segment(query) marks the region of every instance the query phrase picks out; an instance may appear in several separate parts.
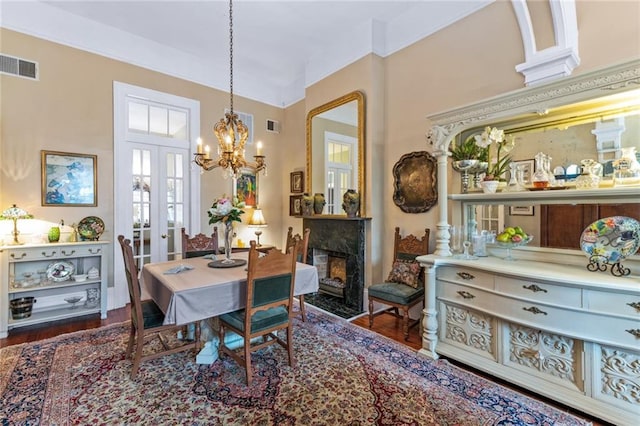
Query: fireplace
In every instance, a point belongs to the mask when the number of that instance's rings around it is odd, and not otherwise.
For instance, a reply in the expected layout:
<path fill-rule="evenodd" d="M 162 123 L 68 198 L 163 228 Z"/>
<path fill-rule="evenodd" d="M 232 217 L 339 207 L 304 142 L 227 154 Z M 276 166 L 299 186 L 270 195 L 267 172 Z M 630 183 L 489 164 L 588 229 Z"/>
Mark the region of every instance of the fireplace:
<path fill-rule="evenodd" d="M 323 215 L 303 218 L 303 228 L 311 230 L 309 238 L 309 247 L 312 258 L 312 263 L 318 268 L 319 278 L 319 292 L 328 294 L 340 298 L 345 305 L 359 311 L 363 310 L 364 286 L 364 272 L 366 224 L 371 218 L 349 218 L 345 216 L 333 216 Z"/>

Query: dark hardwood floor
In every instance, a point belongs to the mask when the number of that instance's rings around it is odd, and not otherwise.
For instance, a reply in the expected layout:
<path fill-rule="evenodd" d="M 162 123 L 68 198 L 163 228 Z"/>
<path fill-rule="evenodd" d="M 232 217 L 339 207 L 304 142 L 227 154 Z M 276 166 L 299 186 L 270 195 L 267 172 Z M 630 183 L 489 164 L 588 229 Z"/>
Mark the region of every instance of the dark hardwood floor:
<path fill-rule="evenodd" d="M 23 343 L 36 341 L 81 330 L 95 328 L 128 320 L 130 314 L 128 305 L 127 307 L 109 311 L 107 319 L 101 320 L 98 315 L 93 315 L 70 320 L 66 320 L 11 330 L 8 337 L 0 340 L 0 348 Z M 405 341 L 402 331 L 401 320 L 389 315 L 380 315 L 375 318 L 372 330 L 391 339 L 404 344 L 416 350 L 422 347 L 418 327 L 411 327 L 408 341 Z M 449 359 L 451 363 L 505 386 L 512 388 L 531 397 L 545 402 L 559 409 L 577 416 L 593 423 L 594 426 L 605 426 L 610 424 L 560 404 L 555 401 L 541 397 L 525 389 L 520 388 L 484 373 Z M 368 316 L 365 314 L 352 320 L 353 324 L 369 329 Z"/>

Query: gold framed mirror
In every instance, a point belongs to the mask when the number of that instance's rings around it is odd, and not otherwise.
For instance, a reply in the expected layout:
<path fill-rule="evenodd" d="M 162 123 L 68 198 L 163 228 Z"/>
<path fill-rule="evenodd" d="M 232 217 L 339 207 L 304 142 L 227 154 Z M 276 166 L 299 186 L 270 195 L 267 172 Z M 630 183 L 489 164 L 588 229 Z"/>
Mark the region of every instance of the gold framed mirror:
<path fill-rule="evenodd" d="M 359 91 L 354 91 L 309 111 L 306 122 L 306 187 L 309 194 L 324 193 L 326 203 L 322 214 L 337 215 L 344 214 L 342 207 L 342 196 L 347 189 L 356 189 L 360 195 L 360 207 L 359 216 L 365 216 L 365 126 L 364 95 Z"/>

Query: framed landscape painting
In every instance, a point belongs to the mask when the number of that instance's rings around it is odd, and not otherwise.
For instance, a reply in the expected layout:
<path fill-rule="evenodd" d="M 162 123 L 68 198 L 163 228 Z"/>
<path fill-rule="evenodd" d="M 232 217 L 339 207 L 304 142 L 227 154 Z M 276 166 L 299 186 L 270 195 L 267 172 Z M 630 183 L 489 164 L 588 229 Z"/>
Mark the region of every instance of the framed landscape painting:
<path fill-rule="evenodd" d="M 42 150 L 41 155 L 41 182 L 42 206 L 97 206 L 97 156 L 93 155 L 48 151 Z"/>

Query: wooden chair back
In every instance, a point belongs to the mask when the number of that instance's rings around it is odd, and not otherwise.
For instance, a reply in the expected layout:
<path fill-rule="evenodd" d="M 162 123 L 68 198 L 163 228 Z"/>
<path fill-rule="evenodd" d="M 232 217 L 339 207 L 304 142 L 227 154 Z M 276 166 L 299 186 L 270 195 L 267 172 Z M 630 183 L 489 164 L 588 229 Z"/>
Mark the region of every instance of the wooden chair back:
<path fill-rule="evenodd" d="M 400 234 L 400 227 L 395 228 L 393 261 L 399 260 L 410 261 L 414 260 L 418 256 L 428 254 L 429 245 L 430 229 L 426 228 L 424 236 L 420 239 L 411 234 L 403 238 Z"/>
<path fill-rule="evenodd" d="M 304 229 L 302 237 L 300 234 L 293 234 L 293 228 L 289 226 L 288 230 L 286 243 L 285 248 L 286 253 L 298 242 L 298 249 L 296 255 L 296 260 L 301 263 L 308 263 L 308 249 L 310 232 L 309 228 Z"/>
<path fill-rule="evenodd" d="M 218 238 L 217 227 L 214 227 L 214 230 L 210 237 L 202 233 L 200 233 L 192 237 L 187 234 L 183 226 L 181 233 L 182 233 L 182 258 L 188 258 L 204 256 L 210 254 L 218 254 Z"/>
<path fill-rule="evenodd" d="M 139 277 L 139 272 L 136 265 L 130 240 L 125 238 L 122 234 L 117 237 L 122 250 L 129 295 L 131 306 L 131 320 L 135 329 L 142 328 L 138 326 L 144 324 L 141 303 L 141 291 Z"/>

